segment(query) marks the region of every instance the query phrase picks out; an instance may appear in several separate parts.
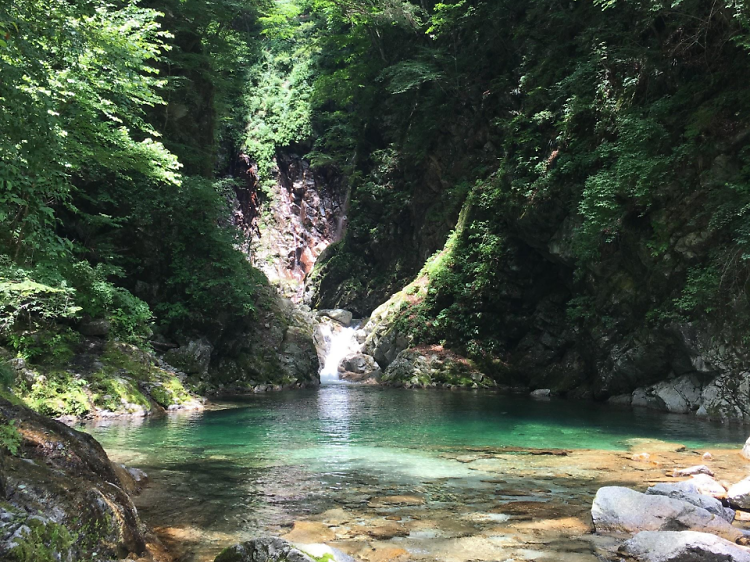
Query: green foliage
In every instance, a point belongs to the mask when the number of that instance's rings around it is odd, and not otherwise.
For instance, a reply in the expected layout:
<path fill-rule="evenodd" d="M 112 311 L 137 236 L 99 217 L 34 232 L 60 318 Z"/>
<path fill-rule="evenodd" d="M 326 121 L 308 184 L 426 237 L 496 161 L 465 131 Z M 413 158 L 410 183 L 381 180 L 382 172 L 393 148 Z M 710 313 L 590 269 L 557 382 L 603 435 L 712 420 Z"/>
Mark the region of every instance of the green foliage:
<path fill-rule="evenodd" d="M 87 381 L 68 372 L 62 371 L 48 371 L 44 377 L 38 379 L 29 386 L 25 383 L 21 384 L 18 393 L 29 407 L 42 414 L 55 417 L 65 415 L 82 416 L 90 412 L 90 401 L 85 389 Z"/>
<path fill-rule="evenodd" d="M 150 326 L 152 314 L 148 304 L 133 295 L 128 290 L 114 285 L 109 279 L 124 277 L 124 272 L 121 268 L 100 263 L 94 267 L 88 262 L 83 261 L 72 264 L 71 282 L 76 289 L 76 301 L 80 303 L 81 312 L 95 318 L 105 318 L 110 321 L 112 336 L 133 343 L 143 342 L 151 333 Z"/>
<path fill-rule="evenodd" d="M 9 420 L 5 423 L 0 423 L 0 450 L 6 449 L 13 456 L 18 455 L 19 448 L 22 442 L 22 436 L 16 426 L 16 420 Z"/>
<path fill-rule="evenodd" d="M 74 356 L 76 346 L 80 341 L 82 336 L 68 327 L 52 325 L 49 329 L 27 330 L 10 332 L 6 337 L 12 348 L 24 359 L 40 362 L 47 366 L 63 366 Z"/>
<path fill-rule="evenodd" d="M 14 258 L 30 259 L 39 255 L 56 256 L 67 252 L 68 244 L 55 233 L 59 207 L 69 205 L 76 177 L 99 178 L 106 174 L 128 175 L 136 172 L 150 181 L 177 183 L 177 161 L 156 139 L 159 135 L 144 119 L 144 109 L 162 102 L 156 91 L 163 84 L 149 64 L 161 54 L 164 35 L 155 21 L 158 13 L 128 2 L 120 7 L 96 2 L 72 3 L 61 1 L 21 0 L 0 6 L 0 21 L 12 22 L 15 32 L 0 54 L 0 101 L 4 109 L 0 114 L 0 184 L 0 245 L 12 251 Z"/>
<path fill-rule="evenodd" d="M 302 21 L 302 7 L 300 2 L 281 1 L 270 4 L 261 19 L 263 40 L 255 64 L 251 67 L 244 100 L 247 128 L 243 145 L 246 152 L 257 162 L 262 185 L 267 185 L 271 180 L 277 149 L 305 143 L 312 137 L 311 104 L 313 73 L 313 55 L 317 49 L 308 37 L 313 23 Z"/>
<path fill-rule="evenodd" d="M 0 359 L 0 389 L 10 389 L 13 385 L 15 381 L 15 370 L 6 362 Z"/>
<path fill-rule="evenodd" d="M 74 300 L 75 291 L 64 283 L 60 283 L 56 286 L 35 280 L 32 273 L 15 265 L 6 256 L 0 256 L 0 336 L 7 336 L 13 329 L 18 321 L 28 326 L 35 326 L 40 323 L 44 324 L 54 320 L 72 317 L 79 312 L 80 307 L 76 306 Z"/>

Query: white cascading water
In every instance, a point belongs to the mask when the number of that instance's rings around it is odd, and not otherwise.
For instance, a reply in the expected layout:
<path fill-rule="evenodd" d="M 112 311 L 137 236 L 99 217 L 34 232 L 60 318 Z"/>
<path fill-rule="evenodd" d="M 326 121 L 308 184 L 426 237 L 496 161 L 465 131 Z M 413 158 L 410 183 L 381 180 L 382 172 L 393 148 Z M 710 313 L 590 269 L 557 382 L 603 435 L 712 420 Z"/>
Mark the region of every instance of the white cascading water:
<path fill-rule="evenodd" d="M 341 328 L 339 331 L 333 332 L 329 326 L 322 326 L 321 328 L 327 341 L 330 341 L 323 368 L 320 374 L 321 383 L 340 381 L 338 368 L 346 356 L 354 352 L 358 351 L 359 347 L 356 340 L 356 327 Z"/>

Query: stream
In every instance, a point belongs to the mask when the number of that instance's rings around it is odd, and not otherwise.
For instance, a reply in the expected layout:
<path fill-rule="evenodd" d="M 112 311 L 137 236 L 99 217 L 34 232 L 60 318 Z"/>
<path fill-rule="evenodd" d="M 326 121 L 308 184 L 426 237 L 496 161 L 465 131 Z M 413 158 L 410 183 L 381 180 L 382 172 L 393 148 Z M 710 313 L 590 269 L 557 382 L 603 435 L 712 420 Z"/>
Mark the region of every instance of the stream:
<path fill-rule="evenodd" d="M 142 517 L 185 562 L 209 561 L 225 546 L 260 535 L 282 535 L 301 543 L 328 542 L 364 560 L 491 560 L 515 557 L 540 558 L 519 525 L 545 521 L 545 532 L 563 533 L 564 551 L 593 562 L 593 547 L 580 537 L 587 533 L 587 510 L 598 485 L 608 482 L 632 483 L 663 478 L 666 467 L 699 462 L 702 450 L 714 451 L 716 466 L 732 470 L 743 468 L 736 451 L 747 436 L 747 428 L 702 422 L 691 417 L 640 410 L 614 410 L 603 405 L 562 400 L 534 401 L 524 396 L 503 396 L 490 392 L 411 391 L 337 384 L 306 390 L 261 394 L 217 404 L 207 412 L 133 421 L 112 421 L 87 428 L 103 445 L 113 460 L 144 469 L 152 481 L 136 502 Z M 631 460 L 629 451 L 650 451 L 653 461 L 641 466 Z M 567 456 L 527 454 L 526 448 L 570 450 Z M 558 530 L 550 523 L 570 520 L 572 527 Z M 680 452 L 667 442 L 679 442 L 688 448 Z"/>

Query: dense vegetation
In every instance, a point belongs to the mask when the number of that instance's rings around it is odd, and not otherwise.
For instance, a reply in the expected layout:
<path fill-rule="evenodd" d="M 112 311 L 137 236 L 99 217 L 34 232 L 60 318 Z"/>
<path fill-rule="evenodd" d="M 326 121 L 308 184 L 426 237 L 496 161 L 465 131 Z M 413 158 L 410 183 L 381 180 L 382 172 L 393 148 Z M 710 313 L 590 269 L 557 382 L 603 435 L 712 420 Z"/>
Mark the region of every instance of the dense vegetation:
<path fill-rule="evenodd" d="M 750 329 L 747 296 L 750 192 L 747 142 L 750 120 L 744 77 L 749 69 L 748 7 L 740 0 L 447 1 L 347 0 L 77 2 L 16 0 L 0 7 L 0 130 L 0 251 L 1 335 L 4 345 L 27 358 L 64 356 L 78 339 L 76 329 L 93 319 L 107 319 L 110 338 L 135 343 L 242 332 L 260 304 L 263 280 L 242 253 L 246 235 L 234 226 L 235 192 L 249 186 L 230 174 L 241 153 L 257 164 L 259 198 L 269 197 L 276 155 L 282 148 L 304 153 L 313 165 L 346 177 L 351 193 L 347 236 L 327 253 L 311 279 L 314 306 L 344 306 L 364 315 L 415 278 L 421 279 L 398 320 L 413 342 L 442 343 L 477 360 L 496 375 L 513 370 L 513 361 L 540 356 L 533 340 L 548 339 L 543 377 L 566 377 L 548 366 L 566 362 L 580 372 L 597 368 L 602 358 L 580 351 L 594 340 L 631 346 L 647 332 L 690 321 L 721 326 L 722 338 L 743 343 Z"/>
<path fill-rule="evenodd" d="M 316 159 L 330 158 L 347 171 L 353 191 L 347 239 L 317 272 L 318 302 L 324 306 L 342 305 L 365 314 L 416 275 L 431 253 L 442 251 L 421 273 L 430 281 L 403 312 L 401 324 L 418 342 L 443 343 L 482 362 L 495 376 L 515 376 L 564 390 L 583 383 L 592 372 L 617 371 L 618 354 L 632 351 L 641 382 L 677 372 L 668 349 L 678 345 L 667 331 L 694 321 L 716 341 L 741 347 L 748 335 L 748 129 L 750 115 L 743 76 L 748 72 L 748 7 L 745 2 L 626 0 L 584 2 L 541 0 L 528 2 L 462 0 L 447 2 L 337 2 L 340 13 L 326 12 L 326 31 L 315 88 Z M 602 384 L 604 393 L 632 389 L 635 380 Z"/>
<path fill-rule="evenodd" d="M 0 180 L 0 291 L 2 298 L 0 336 L 27 358 L 66 338 L 76 338 L 71 330 L 82 318 L 107 318 L 114 338 L 144 344 L 154 328 L 168 334 L 209 327 L 226 318 L 247 316 L 255 307 L 255 286 L 263 282 L 236 248 L 242 242 L 240 233 L 228 225 L 231 185 L 216 179 L 223 163 L 219 149 L 230 150 L 243 125 L 235 103 L 247 79 L 242 69 L 252 54 L 256 7 L 234 2 L 179 2 L 123 3 L 17 0 L 0 6 L 0 24 L 4 38 L 0 44 L 1 101 Z"/>

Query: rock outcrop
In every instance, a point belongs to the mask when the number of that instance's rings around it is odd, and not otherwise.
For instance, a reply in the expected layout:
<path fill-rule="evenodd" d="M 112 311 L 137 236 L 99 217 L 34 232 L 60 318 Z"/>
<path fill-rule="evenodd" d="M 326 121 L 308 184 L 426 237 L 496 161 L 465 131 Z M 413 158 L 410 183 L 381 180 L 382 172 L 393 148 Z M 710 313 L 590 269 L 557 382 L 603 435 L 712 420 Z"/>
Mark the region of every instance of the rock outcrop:
<path fill-rule="evenodd" d="M 315 320 L 314 315 L 307 307 L 294 305 L 290 300 L 279 295 L 275 289 L 268 287 L 262 290 L 263 308 L 257 311 L 255 317 L 245 325 L 244 329 L 227 338 L 220 337 L 215 347 L 214 357 L 207 375 L 201 379 L 207 393 L 220 393 L 248 392 L 261 385 L 295 387 L 319 384 L 319 362 L 314 340 Z"/>
<path fill-rule="evenodd" d="M 290 152 L 282 152 L 277 155 L 276 183 L 272 186 L 268 208 L 264 210 L 265 220 L 271 224 L 264 228 L 250 231 L 252 238 L 249 251 L 253 264 L 266 274 L 269 280 L 280 288 L 282 294 L 298 303 L 302 302 L 304 291 L 304 280 L 312 270 L 319 256 L 333 243 L 339 240 L 344 230 L 347 207 L 348 189 L 340 176 L 322 168 L 314 169 L 302 157 Z"/>
<path fill-rule="evenodd" d="M 145 560 L 158 559 L 159 546 L 157 541 L 147 533 L 127 492 L 135 490 L 138 486 L 127 471 L 113 465 L 99 444 L 88 435 L 0 398 L 0 428 L 2 432 L 0 449 L 0 560 L 35 560 L 39 559 L 84 560 L 125 558 L 129 554 L 140 556 Z"/>
<path fill-rule="evenodd" d="M 382 384 L 411 388 L 444 387 L 485 388 L 495 387 L 493 379 L 486 377 L 468 360 L 446 350 L 439 346 L 415 347 L 401 351 L 389 365 L 382 377 Z"/>

